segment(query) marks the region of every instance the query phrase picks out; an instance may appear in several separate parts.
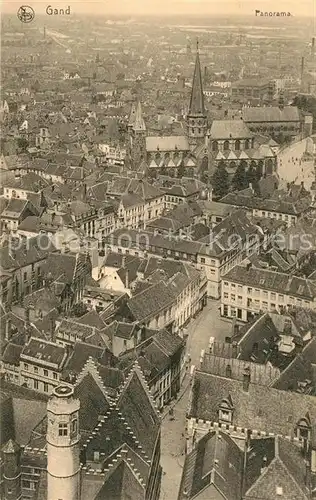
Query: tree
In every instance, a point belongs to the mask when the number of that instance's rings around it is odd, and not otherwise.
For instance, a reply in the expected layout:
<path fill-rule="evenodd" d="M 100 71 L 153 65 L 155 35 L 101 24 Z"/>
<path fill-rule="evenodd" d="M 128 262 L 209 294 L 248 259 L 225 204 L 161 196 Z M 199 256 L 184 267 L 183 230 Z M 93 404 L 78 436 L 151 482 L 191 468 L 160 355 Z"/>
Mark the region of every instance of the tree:
<path fill-rule="evenodd" d="M 88 311 L 87 305 L 85 303 L 81 302 L 74 304 L 70 312 L 70 316 L 80 317 L 87 313 Z"/>
<path fill-rule="evenodd" d="M 232 181 L 232 186 L 233 190 L 238 191 L 245 189 L 247 186 L 247 181 L 245 167 L 243 163 L 240 163 L 237 168 L 233 178 Z"/>
<path fill-rule="evenodd" d="M 185 174 L 185 168 L 183 164 L 183 163 L 182 161 L 177 170 L 177 176 L 178 178 L 182 178 Z"/>
<path fill-rule="evenodd" d="M 220 198 L 224 197 L 228 192 L 229 190 L 229 176 L 227 171 L 223 162 L 220 162 L 212 177 L 212 181 L 213 191 L 215 197 Z"/>
<path fill-rule="evenodd" d="M 17 145 L 21 153 L 22 152 L 26 152 L 28 147 L 29 147 L 29 142 L 23 137 L 18 137 L 17 140 Z"/>
<path fill-rule="evenodd" d="M 250 165 L 246 173 L 246 177 L 247 185 L 251 184 L 254 185 L 258 180 L 258 174 L 256 170 L 253 166 L 254 165 Z"/>

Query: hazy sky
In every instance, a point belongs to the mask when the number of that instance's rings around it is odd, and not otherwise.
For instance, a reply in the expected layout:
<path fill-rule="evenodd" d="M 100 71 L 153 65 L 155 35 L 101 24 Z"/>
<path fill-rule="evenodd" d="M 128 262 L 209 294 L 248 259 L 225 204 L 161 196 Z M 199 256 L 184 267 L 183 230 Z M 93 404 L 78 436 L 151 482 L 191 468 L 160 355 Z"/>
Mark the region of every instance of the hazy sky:
<path fill-rule="evenodd" d="M 254 15 L 254 10 L 258 9 L 262 11 L 289 11 L 296 16 L 305 16 L 314 17 L 316 24 L 316 0 L 94 0 L 90 1 L 76 0 L 61 1 L 29 0 L 0 0 L 1 8 L 3 12 L 15 13 L 22 4 L 32 6 L 37 14 L 44 14 L 47 6 L 50 5 L 54 8 L 66 8 L 69 4 L 73 13 L 110 14 L 159 14 L 176 14 L 178 11 L 181 15 L 188 14 L 228 14 Z"/>

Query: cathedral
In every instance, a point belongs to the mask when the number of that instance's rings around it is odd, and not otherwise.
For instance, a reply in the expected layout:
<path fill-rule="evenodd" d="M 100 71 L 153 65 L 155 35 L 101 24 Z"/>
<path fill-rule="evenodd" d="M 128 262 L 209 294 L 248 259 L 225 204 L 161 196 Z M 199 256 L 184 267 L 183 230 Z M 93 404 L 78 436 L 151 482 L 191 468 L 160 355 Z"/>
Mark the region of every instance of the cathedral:
<path fill-rule="evenodd" d="M 129 164 L 133 170 L 138 170 L 140 165 L 146 165 L 147 173 L 151 176 L 155 177 L 158 173 L 171 176 L 169 177 L 186 176 L 192 177 L 196 176 L 200 168 L 203 159 L 208 161 L 208 149 L 206 145 L 207 130 L 208 126 L 206 109 L 205 108 L 199 51 L 197 46 L 196 58 L 188 113 L 185 120 L 184 135 L 157 136 L 147 135 L 146 126 L 142 114 L 141 105 L 138 100 L 137 106 L 133 105 L 130 114 L 128 126 L 128 134 L 129 138 L 128 151 Z"/>

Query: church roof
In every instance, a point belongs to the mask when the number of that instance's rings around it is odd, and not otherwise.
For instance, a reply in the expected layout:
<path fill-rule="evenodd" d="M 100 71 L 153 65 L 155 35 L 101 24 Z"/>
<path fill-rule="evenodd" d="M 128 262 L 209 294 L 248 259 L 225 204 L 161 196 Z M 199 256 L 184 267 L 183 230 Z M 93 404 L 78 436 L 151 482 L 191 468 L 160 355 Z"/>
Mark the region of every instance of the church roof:
<path fill-rule="evenodd" d="M 189 111 L 188 116 L 193 115 L 193 116 L 200 115 L 204 116 L 205 114 L 204 100 L 202 80 L 200 63 L 199 52 L 197 49 L 196 57 L 194 73 L 192 87 L 190 102 Z"/>
<path fill-rule="evenodd" d="M 139 131 L 146 131 L 146 128 L 144 120 L 142 116 L 142 110 L 140 101 L 138 101 L 136 109 L 135 118 L 133 126 L 134 130 Z"/>
<path fill-rule="evenodd" d="M 252 137 L 253 135 L 245 123 L 241 120 L 214 120 L 211 126 L 210 133 L 210 137 L 212 140 L 223 139 L 246 139 Z"/>
<path fill-rule="evenodd" d="M 300 117 L 298 108 L 294 106 L 285 106 L 284 108 L 280 108 L 276 106 L 269 107 L 251 107 L 243 109 L 243 119 L 247 122 L 278 122 L 299 121 Z"/>

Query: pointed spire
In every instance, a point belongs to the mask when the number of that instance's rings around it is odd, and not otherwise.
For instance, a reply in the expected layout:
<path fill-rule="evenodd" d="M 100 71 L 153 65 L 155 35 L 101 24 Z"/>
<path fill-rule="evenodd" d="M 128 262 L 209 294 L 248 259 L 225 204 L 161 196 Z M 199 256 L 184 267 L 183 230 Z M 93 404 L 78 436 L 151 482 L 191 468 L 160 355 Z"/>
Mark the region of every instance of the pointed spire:
<path fill-rule="evenodd" d="M 129 119 L 128 126 L 134 126 L 136 113 L 136 107 L 134 102 L 132 105 L 130 114 Z"/>
<path fill-rule="evenodd" d="M 135 117 L 134 125 L 133 127 L 135 131 L 145 131 L 146 129 L 145 123 L 142 116 L 142 110 L 140 101 L 138 101 L 137 104 L 136 112 Z"/>
<path fill-rule="evenodd" d="M 189 110 L 188 115 L 192 115 L 195 116 L 200 115 L 205 116 L 204 98 L 203 91 L 202 79 L 200 63 L 199 52 L 199 43 L 197 38 L 197 48 L 195 66 L 193 80 L 191 95 Z"/>

